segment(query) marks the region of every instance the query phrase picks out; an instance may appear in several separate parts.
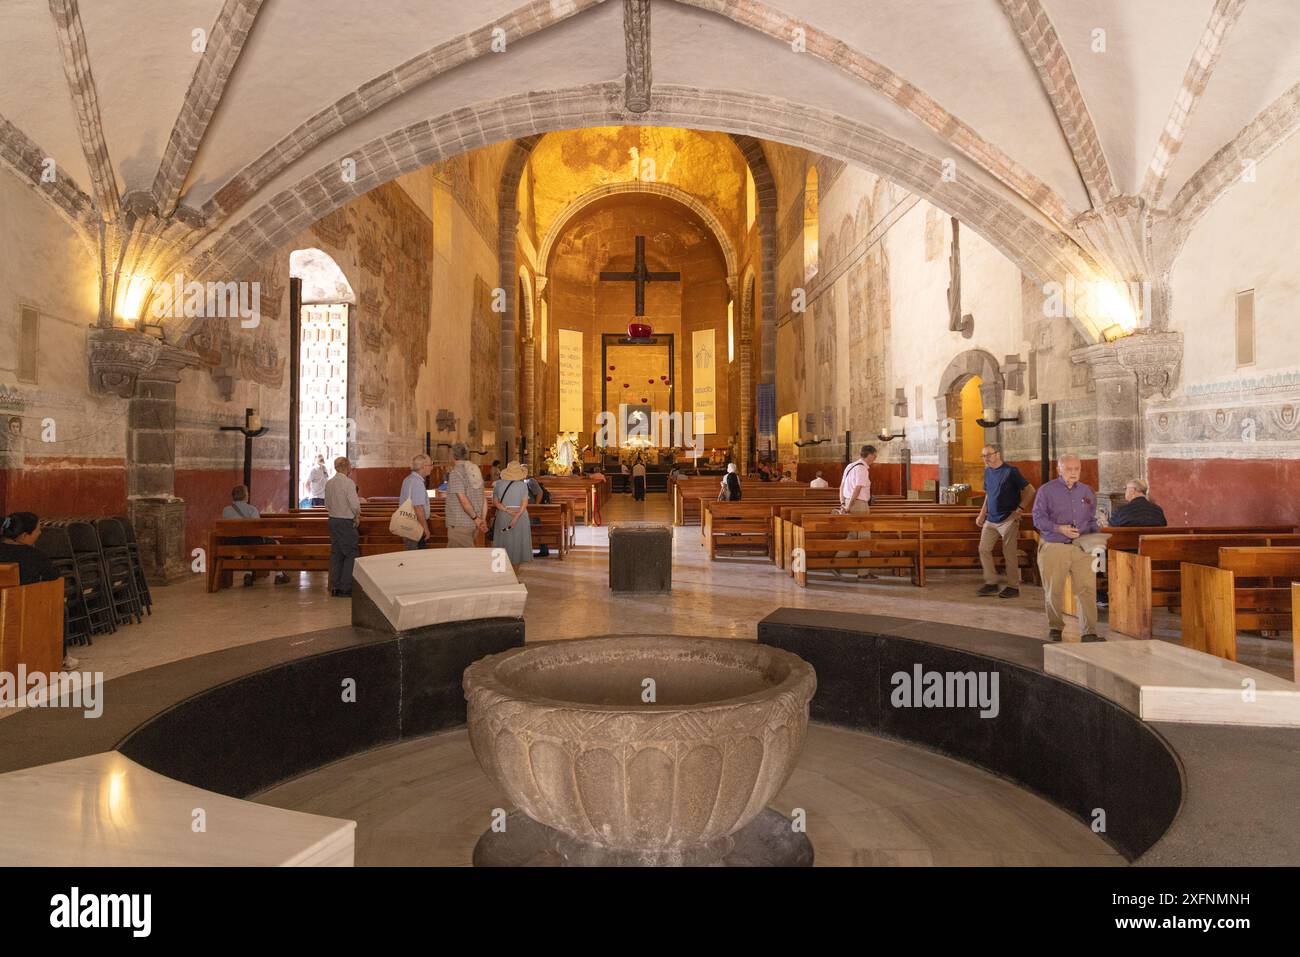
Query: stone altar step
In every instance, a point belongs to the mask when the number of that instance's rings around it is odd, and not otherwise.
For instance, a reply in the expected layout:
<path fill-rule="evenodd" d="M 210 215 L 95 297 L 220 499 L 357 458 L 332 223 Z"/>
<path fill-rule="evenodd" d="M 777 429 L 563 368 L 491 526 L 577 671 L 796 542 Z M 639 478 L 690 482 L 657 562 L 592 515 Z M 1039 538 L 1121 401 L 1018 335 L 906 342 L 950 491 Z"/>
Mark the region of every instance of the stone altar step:
<path fill-rule="evenodd" d="M 1129 640 L 1087 644 L 1077 643 L 1049 644 L 1044 646 L 1044 671 L 1085 687 L 1113 701 L 1145 720 L 1207 724 L 1300 727 L 1300 685 L 1241 664 L 1161 640 Z"/>
<path fill-rule="evenodd" d="M 394 631 L 401 632 L 434 624 L 488 618 L 522 618 L 527 591 L 515 576 L 508 559 L 494 557 L 492 548 L 442 548 L 388 553 L 363 557 L 355 560 L 354 582 L 384 616 Z"/>
<path fill-rule="evenodd" d="M 114 751 L 6 773 L 0 779 L 0 866 L 352 866 L 356 822 L 266 806 L 193 787 L 150 770 Z M 194 831 L 194 809 L 203 809 L 205 830 Z"/>

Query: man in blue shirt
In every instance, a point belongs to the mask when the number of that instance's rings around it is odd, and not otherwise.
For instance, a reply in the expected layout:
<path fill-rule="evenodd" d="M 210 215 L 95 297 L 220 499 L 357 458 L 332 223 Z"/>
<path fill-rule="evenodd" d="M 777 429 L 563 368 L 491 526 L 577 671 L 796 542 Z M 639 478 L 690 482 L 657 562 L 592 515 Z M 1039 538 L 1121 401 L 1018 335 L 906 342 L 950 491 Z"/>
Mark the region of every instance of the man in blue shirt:
<path fill-rule="evenodd" d="M 412 470 L 404 480 L 399 493 L 399 505 L 409 499 L 412 503 L 415 514 L 423 527 L 428 530 L 429 506 L 426 480 L 432 469 L 432 461 L 427 455 L 419 454 L 412 459 Z M 427 532 L 417 540 L 403 539 L 404 550 L 413 550 L 426 548 Z"/>
<path fill-rule="evenodd" d="M 1080 620 L 1083 642 L 1103 641 L 1097 634 L 1096 573 L 1093 566 L 1094 556 L 1074 542 L 1081 536 L 1098 532 L 1096 493 L 1080 481 L 1081 461 L 1076 454 L 1064 454 L 1058 460 L 1058 478 L 1044 485 L 1036 497 L 1032 511 L 1035 528 L 1039 531 L 1038 565 L 1043 583 L 1050 641 L 1062 641 L 1064 600 L 1067 579 L 1071 581 Z"/>
<path fill-rule="evenodd" d="M 1013 598 L 1019 595 L 1020 575 L 1018 543 L 1021 517 L 1028 509 L 1035 490 L 1016 467 L 1005 462 L 998 445 L 988 444 L 981 453 L 985 466 L 983 482 L 986 496 L 975 523 L 981 528 L 979 554 L 985 583 L 976 593 L 982 596 L 997 594 L 1002 598 Z M 993 553 L 1000 539 L 1006 570 L 1006 586 L 999 591 L 999 579 Z"/>

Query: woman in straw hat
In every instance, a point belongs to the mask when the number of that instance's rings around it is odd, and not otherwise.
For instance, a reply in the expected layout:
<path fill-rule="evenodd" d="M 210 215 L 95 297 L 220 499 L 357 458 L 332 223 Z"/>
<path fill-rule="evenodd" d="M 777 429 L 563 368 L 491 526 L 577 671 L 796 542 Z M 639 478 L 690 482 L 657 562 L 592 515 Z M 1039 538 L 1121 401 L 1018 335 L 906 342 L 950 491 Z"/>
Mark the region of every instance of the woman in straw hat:
<path fill-rule="evenodd" d="M 493 485 L 493 498 L 496 505 L 493 546 L 504 549 L 513 567 L 517 570 L 520 564 L 532 558 L 531 526 L 527 512 L 528 494 L 526 471 L 518 461 L 512 461 Z"/>

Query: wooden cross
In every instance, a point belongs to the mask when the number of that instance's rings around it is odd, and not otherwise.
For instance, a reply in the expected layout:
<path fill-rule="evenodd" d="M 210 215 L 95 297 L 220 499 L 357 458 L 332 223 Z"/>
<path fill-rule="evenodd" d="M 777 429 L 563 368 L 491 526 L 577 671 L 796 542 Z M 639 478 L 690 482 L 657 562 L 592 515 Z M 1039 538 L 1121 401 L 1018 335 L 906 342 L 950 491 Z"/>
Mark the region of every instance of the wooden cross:
<path fill-rule="evenodd" d="M 603 281 L 631 281 L 636 283 L 635 292 L 635 316 L 640 317 L 645 316 L 645 284 L 652 281 L 680 281 L 680 272 L 652 272 L 648 270 L 645 258 L 645 236 L 635 236 L 635 258 L 633 270 L 628 272 L 601 271 L 598 278 Z"/>

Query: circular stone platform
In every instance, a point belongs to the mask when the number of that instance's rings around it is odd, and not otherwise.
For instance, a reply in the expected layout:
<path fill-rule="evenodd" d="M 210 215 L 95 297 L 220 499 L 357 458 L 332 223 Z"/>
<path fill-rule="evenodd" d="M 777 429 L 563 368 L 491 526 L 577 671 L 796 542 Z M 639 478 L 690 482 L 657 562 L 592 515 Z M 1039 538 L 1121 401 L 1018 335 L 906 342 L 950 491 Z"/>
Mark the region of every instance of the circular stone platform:
<path fill-rule="evenodd" d="M 645 866 L 640 855 L 622 855 L 616 851 L 601 852 L 578 842 L 571 841 L 558 831 L 535 822 L 519 809 L 506 816 L 504 830 L 498 833 L 490 829 L 480 837 L 474 849 L 473 864 L 477 867 L 569 866 Z M 767 807 L 730 838 L 732 846 L 713 866 L 737 867 L 764 866 L 807 867 L 813 864 L 813 848 L 806 834 L 794 831 L 792 820 Z M 696 862 L 691 860 L 661 862 L 665 865 L 693 866 Z"/>

